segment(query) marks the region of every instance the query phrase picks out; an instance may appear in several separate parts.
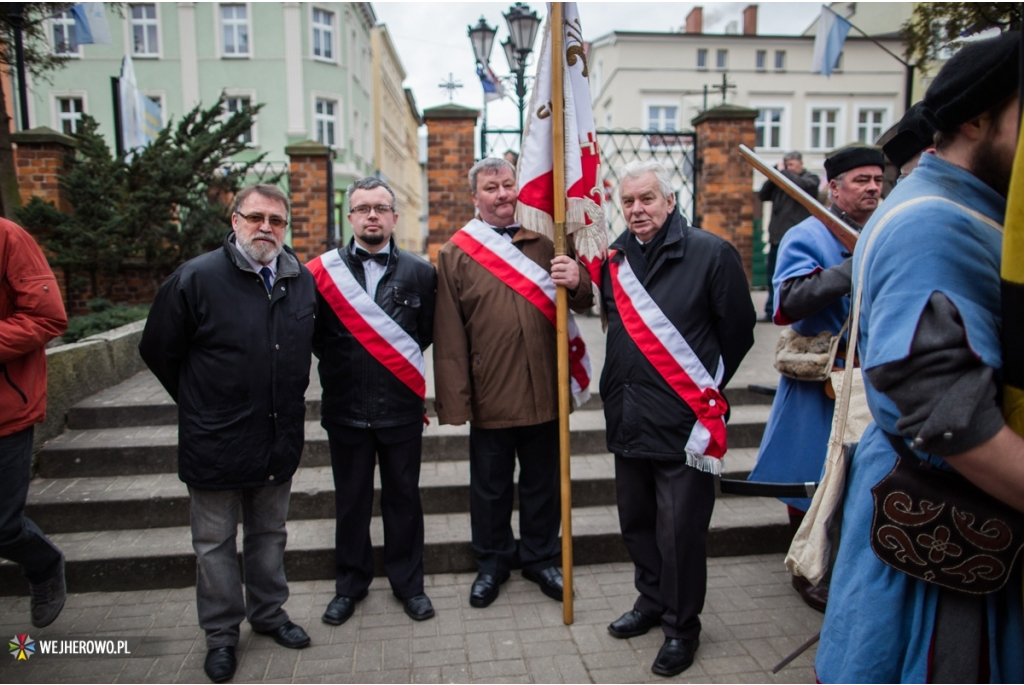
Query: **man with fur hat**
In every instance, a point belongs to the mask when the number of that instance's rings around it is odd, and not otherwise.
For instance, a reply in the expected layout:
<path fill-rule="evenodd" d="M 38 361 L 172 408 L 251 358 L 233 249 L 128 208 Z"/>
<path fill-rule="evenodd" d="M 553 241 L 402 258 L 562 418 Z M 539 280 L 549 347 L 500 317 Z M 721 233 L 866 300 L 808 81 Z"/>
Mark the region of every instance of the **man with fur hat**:
<path fill-rule="evenodd" d="M 1016 544 L 992 542 L 999 520 L 1013 521 L 1013 513 L 989 514 L 999 502 L 1024 512 L 1024 440 L 1005 425 L 997 398 L 997 380 L 1002 366 L 1000 280 L 1003 222 L 1018 134 L 1019 32 L 1009 32 L 964 46 L 940 71 L 924 99 L 924 114 L 937 131 L 934 154 L 923 155 L 917 169 L 891 193 L 884 208 L 866 226 L 853 258 L 858 293 L 862 296 L 858 350 L 873 422 L 866 428 L 850 466 L 842 512 L 842 538 L 832 577 L 832 591 L 816 657 L 816 673 L 821 682 L 1021 682 L 1024 678 L 1024 635 L 1019 564 L 1012 563 Z M 935 520 L 908 530 L 882 506 L 895 494 L 908 504 L 907 513 L 925 511 L 923 498 L 949 506 L 951 525 Z M 924 461 L 947 483 L 926 496 L 922 491 Z M 914 475 L 896 489 L 889 484 L 908 469 Z M 998 560 L 1001 548 L 1010 550 L 1010 559 Z M 886 548 L 885 540 L 903 540 L 902 544 Z M 981 580 L 994 583 L 987 590 L 977 587 Z"/>
<path fill-rule="evenodd" d="M 818 218 L 810 217 L 788 231 L 781 244 L 775 278 L 774 322 L 780 325 L 791 324 L 796 333 L 812 338 L 825 331 L 838 335 L 850 314 L 851 255 Z M 811 482 L 819 480 L 825 460 L 835 401 L 826 391 L 832 386 L 821 381 L 799 380 L 783 376 L 781 378 L 751 480 L 766 482 Z M 877 148 L 855 145 L 838 150 L 824 161 L 832 204 L 830 211 L 858 231 L 878 207 L 883 179 L 884 158 Z M 805 578 L 793 576 L 793 584 L 807 605 L 823 612 L 829 595 L 827 585 L 812 586 Z M 787 505 L 792 529 L 796 530 L 810 504 L 810 498 L 783 499 Z"/>

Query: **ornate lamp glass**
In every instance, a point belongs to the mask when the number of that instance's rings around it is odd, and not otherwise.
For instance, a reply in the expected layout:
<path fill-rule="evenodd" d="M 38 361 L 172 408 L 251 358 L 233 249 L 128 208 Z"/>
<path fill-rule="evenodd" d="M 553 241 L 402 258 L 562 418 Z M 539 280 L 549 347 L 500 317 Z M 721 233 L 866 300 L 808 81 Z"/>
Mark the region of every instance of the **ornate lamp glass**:
<path fill-rule="evenodd" d="M 482 15 L 477 25 L 468 27 L 468 35 L 471 40 L 477 62 L 486 65 L 488 63 L 497 29 L 491 27 L 486 23 L 485 19 Z"/>
<path fill-rule="evenodd" d="M 515 47 L 512 39 L 508 38 L 501 44 L 508 63 L 510 72 L 516 73 L 521 69 L 520 57 Z"/>
<path fill-rule="evenodd" d="M 533 46 L 541 21 L 536 12 L 530 10 L 529 6 L 524 3 L 518 2 L 504 15 L 515 49 L 523 55 L 522 60 L 525 64 L 525 55 L 532 51 Z"/>

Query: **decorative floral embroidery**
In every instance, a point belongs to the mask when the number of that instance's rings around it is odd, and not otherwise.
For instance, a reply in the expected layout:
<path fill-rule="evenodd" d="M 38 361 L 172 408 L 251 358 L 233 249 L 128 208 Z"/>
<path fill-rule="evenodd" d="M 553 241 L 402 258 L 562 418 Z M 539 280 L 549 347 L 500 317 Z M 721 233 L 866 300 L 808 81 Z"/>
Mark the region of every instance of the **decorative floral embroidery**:
<path fill-rule="evenodd" d="M 934 530 L 934 535 L 922 534 L 917 537 L 917 542 L 928 550 L 929 560 L 933 563 L 940 563 L 947 555 L 953 557 L 959 557 L 962 553 L 962 548 L 958 545 L 950 541 L 950 530 L 945 526 L 939 526 Z"/>

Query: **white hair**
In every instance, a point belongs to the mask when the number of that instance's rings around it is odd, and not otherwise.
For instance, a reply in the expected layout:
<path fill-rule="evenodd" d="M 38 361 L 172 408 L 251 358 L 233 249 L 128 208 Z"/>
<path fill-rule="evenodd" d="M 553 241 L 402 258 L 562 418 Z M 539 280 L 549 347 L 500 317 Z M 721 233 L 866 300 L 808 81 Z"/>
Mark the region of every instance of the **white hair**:
<path fill-rule="evenodd" d="M 474 164 L 470 170 L 468 175 L 471 192 L 475 197 L 477 190 L 477 179 L 478 175 L 482 170 L 488 174 L 498 173 L 506 169 L 511 171 L 514 179 L 516 175 L 516 169 L 512 164 L 503 158 L 485 157 Z"/>
<path fill-rule="evenodd" d="M 642 161 L 636 160 L 627 164 L 619 169 L 620 191 L 621 197 L 621 183 L 629 178 L 638 178 L 650 173 L 654 174 L 661 192 L 664 197 L 674 196 L 674 193 L 669 174 L 665 167 L 656 161 L 652 160 Z"/>

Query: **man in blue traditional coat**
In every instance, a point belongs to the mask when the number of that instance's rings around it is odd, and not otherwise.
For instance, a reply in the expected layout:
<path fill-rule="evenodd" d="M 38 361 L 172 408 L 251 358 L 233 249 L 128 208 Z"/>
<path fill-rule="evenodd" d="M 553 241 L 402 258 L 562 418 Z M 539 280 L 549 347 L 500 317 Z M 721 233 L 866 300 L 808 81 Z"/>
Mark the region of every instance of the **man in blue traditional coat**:
<path fill-rule="evenodd" d="M 818 218 L 810 217 L 788 231 L 781 244 L 775 276 L 774 321 L 781 325 L 790 324 L 798 334 L 813 337 L 825 331 L 838 335 L 850 314 L 851 254 Z M 802 381 L 783 376 L 780 381 L 751 480 L 766 482 L 817 482 L 820 478 L 825 459 L 834 406 L 834 398 L 826 393 L 826 383 L 819 381 Z M 858 231 L 878 207 L 883 180 L 884 159 L 880 150 L 864 146 L 849 146 L 838 151 L 825 160 L 831 203 L 830 211 Z M 824 611 L 828 595 L 827 585 L 812 586 L 805 578 L 793 576 L 793 585 L 807 604 L 819 611 Z M 782 500 L 788 505 L 791 527 L 797 529 L 810 503 L 808 498 Z"/>
<path fill-rule="evenodd" d="M 923 155 L 919 167 L 893 190 L 884 208 L 868 223 L 856 250 L 853 267 L 863 296 L 858 347 L 873 422 L 867 428 L 850 464 L 843 507 L 841 540 L 815 664 L 820 682 L 1024 682 L 1024 637 L 1019 563 L 1002 589 L 985 595 L 959 592 L 911 576 L 881 561 L 871 547 L 874 489 L 896 465 L 898 452 L 956 472 L 997 500 L 1024 512 L 1024 440 L 1005 425 L 997 400 L 997 377 L 1002 366 L 1000 289 L 1001 231 L 1017 140 L 1020 34 L 1012 32 L 967 45 L 946 63 L 927 92 L 924 106 L 936 130 L 936 153 Z M 948 554 L 950 563 L 960 563 L 961 548 L 934 547 L 925 556 L 936 562 Z M 923 534 L 915 536 L 918 545 L 935 540 Z M 918 496 L 915 488 L 906 489 L 911 498 Z"/>

